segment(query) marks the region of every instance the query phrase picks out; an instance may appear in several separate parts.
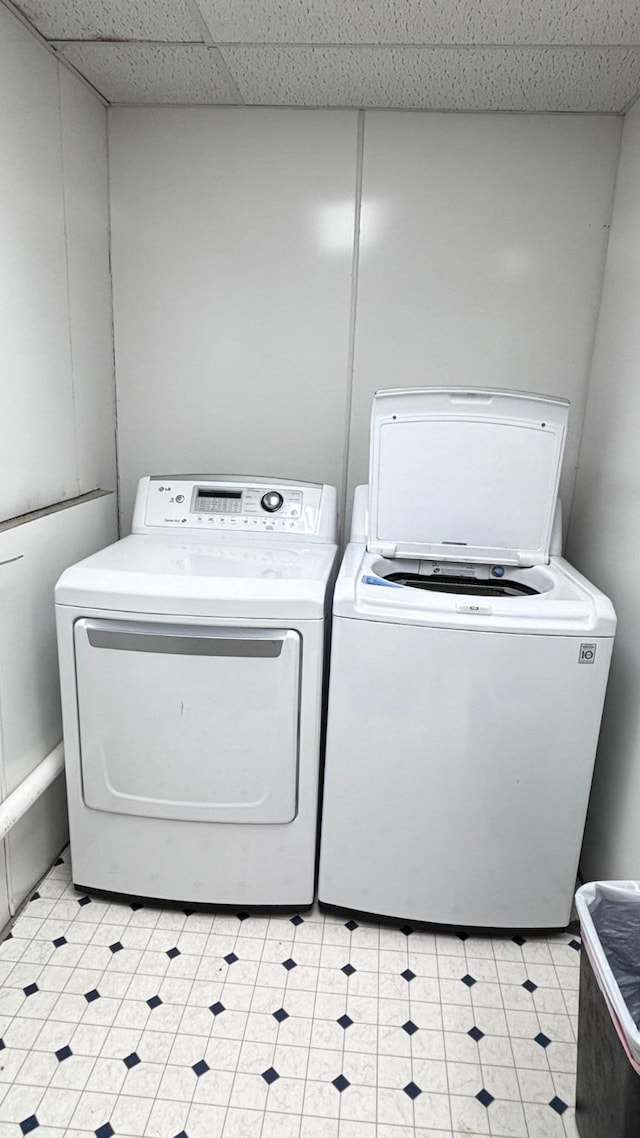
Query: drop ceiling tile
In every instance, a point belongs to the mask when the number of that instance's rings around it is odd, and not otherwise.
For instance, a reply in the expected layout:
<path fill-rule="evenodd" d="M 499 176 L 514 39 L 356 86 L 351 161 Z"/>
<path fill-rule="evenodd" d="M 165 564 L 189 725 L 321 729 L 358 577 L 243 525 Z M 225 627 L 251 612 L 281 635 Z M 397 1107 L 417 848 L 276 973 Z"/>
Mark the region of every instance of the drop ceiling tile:
<path fill-rule="evenodd" d="M 217 50 L 198 45 L 102 44 L 73 44 L 57 43 L 55 48 L 111 103 L 225 104 L 238 102 L 237 92 L 231 86 L 217 63 L 218 55 Z"/>
<path fill-rule="evenodd" d="M 620 111 L 640 89 L 640 48 L 567 49 L 473 48 L 407 48 L 235 46 L 220 50 L 246 104 L 312 106 L 351 106 L 473 111 L 509 110 L 518 111 Z"/>
<path fill-rule="evenodd" d="M 235 43 L 428 44 L 636 44 L 640 42 L 640 7 L 636 0 L 543 0 L 537 3 L 523 4 L 508 0 L 449 0 L 443 4 L 414 0 L 391 3 L 387 0 L 317 0 L 259 0 L 241 4 L 236 0 L 197 0 L 215 42 Z"/>
<path fill-rule="evenodd" d="M 47 38 L 55 40 L 143 40 L 189 42 L 202 42 L 202 37 L 189 0 L 54 0 L 18 0 L 20 9 L 29 21 Z"/>

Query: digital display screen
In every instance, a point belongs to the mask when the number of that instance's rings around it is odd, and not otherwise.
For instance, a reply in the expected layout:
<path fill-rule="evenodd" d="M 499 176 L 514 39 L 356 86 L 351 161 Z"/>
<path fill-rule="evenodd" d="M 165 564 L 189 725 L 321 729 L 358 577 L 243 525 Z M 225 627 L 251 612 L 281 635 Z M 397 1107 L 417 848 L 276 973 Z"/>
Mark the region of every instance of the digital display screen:
<path fill-rule="evenodd" d="M 230 489 L 214 489 L 198 488 L 195 497 L 193 507 L 195 511 L 211 514 L 242 514 L 243 491 Z"/>
<path fill-rule="evenodd" d="M 205 490 L 199 489 L 197 494 L 198 500 L 203 499 L 217 500 L 222 499 L 229 499 L 238 500 L 242 498 L 242 491 L 225 490 L 221 491 L 215 490 Z"/>

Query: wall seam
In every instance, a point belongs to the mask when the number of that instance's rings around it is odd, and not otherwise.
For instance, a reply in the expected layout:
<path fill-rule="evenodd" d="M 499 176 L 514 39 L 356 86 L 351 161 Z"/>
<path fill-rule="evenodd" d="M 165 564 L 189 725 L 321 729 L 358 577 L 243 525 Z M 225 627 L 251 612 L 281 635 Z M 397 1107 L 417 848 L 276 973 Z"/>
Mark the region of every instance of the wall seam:
<path fill-rule="evenodd" d="M 6 9 L 39 44 L 46 52 L 54 57 L 58 63 L 62 64 L 87 90 L 105 106 L 109 105 L 107 100 L 80 71 L 53 46 L 25 16 L 18 5 L 11 0 L 0 0 L 0 4 Z"/>
<path fill-rule="evenodd" d="M 80 463 L 76 395 L 76 384 L 72 322 L 72 313 L 69 246 L 68 207 L 66 187 L 64 137 L 62 102 L 62 90 L 60 64 L 57 63 L 58 120 L 59 132 L 61 183 L 64 235 L 67 318 L 69 350 L 70 373 L 73 420 L 76 492 L 79 496 L 82 492 L 80 472 Z"/>
<path fill-rule="evenodd" d="M 110 111 L 107 107 L 105 114 L 105 135 L 107 170 L 107 234 L 110 305 L 111 348 L 112 358 L 113 396 L 113 420 L 116 502 L 117 536 L 121 537 L 121 495 L 118 414 L 118 395 L 115 341 L 114 288 L 112 259 L 111 168 L 110 133 Z"/>
<path fill-rule="evenodd" d="M 640 92 L 636 92 L 622 107 L 619 112 L 624 118 L 633 108 L 638 101 L 640 101 Z"/>
<path fill-rule="evenodd" d="M 359 271 L 364 147 L 365 111 L 359 110 L 357 124 L 355 198 L 351 278 L 351 287 L 345 405 L 344 412 L 343 457 L 339 498 L 340 520 L 344 541 L 349 540 L 346 531 L 347 503 L 351 427 L 352 421 L 353 387 L 355 364 L 355 346 Z"/>
<path fill-rule="evenodd" d="M 602 258 L 602 268 L 589 356 L 584 393 L 584 407 L 574 471 L 573 487 L 567 515 L 567 523 L 564 545 L 568 550 L 570 546 L 572 529 L 574 522 L 574 507 L 579 477 L 586 424 L 593 381 L 594 365 L 602 312 L 606 283 L 609 247 L 614 220 L 614 215 L 623 147 L 624 133 L 624 116 L 623 121 L 612 188 L 607 236 Z"/>
<path fill-rule="evenodd" d="M 241 103 L 217 102 L 189 103 L 172 101 L 160 102 L 151 100 L 143 103 L 126 100 L 110 103 L 91 86 L 91 91 L 108 107 L 116 107 L 120 109 L 134 109 L 138 111 L 164 109 L 188 109 L 193 112 L 212 110 L 234 109 L 241 106 L 254 110 L 272 110 L 298 112 L 309 114 L 325 113 L 329 111 L 356 112 L 371 115 L 394 113 L 401 115 L 424 115 L 484 117 L 513 117 L 527 118 L 554 117 L 579 119 L 587 117 L 620 118 L 624 111 L 616 110 L 591 110 L 583 111 L 561 110 L 511 110 L 490 108 L 457 110 L 444 107 L 399 107 L 395 104 L 363 107 L 346 103 L 337 104 L 325 103 L 313 105 L 274 103 Z M 61 63 L 65 64 L 64 57 L 57 56 Z"/>

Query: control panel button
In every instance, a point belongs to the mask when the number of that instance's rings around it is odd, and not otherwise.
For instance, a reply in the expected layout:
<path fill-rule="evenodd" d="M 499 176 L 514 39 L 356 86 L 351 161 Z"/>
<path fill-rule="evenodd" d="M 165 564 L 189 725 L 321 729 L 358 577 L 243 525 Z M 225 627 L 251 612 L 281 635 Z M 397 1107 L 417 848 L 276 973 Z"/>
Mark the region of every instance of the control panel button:
<path fill-rule="evenodd" d="M 263 509 L 270 513 L 275 513 L 282 507 L 284 499 L 280 493 L 276 491 L 269 491 L 262 496 L 261 505 Z"/>

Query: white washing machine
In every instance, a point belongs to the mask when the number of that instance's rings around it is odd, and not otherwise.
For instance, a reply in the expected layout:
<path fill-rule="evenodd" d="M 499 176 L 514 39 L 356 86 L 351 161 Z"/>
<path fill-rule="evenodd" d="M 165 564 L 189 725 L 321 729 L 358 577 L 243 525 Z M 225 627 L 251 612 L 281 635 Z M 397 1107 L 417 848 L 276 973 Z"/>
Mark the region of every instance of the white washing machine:
<path fill-rule="evenodd" d="M 330 905 L 411 920 L 486 928 L 564 927 L 569 919 L 616 622 L 612 603 L 561 557 L 558 488 L 568 413 L 567 402 L 540 396 L 494 391 L 433 388 L 380 392 L 374 400 L 369 485 L 356 491 L 352 533 L 335 589 L 319 885 L 319 900 Z"/>
<path fill-rule="evenodd" d="M 213 476 L 161 476 L 140 480 L 131 535 L 67 570 L 56 585 L 56 600 L 73 880 L 78 886 L 142 897 L 245 906 L 303 906 L 312 903 L 314 892 L 325 634 L 336 555 L 336 495 L 333 487 L 292 481 Z"/>

